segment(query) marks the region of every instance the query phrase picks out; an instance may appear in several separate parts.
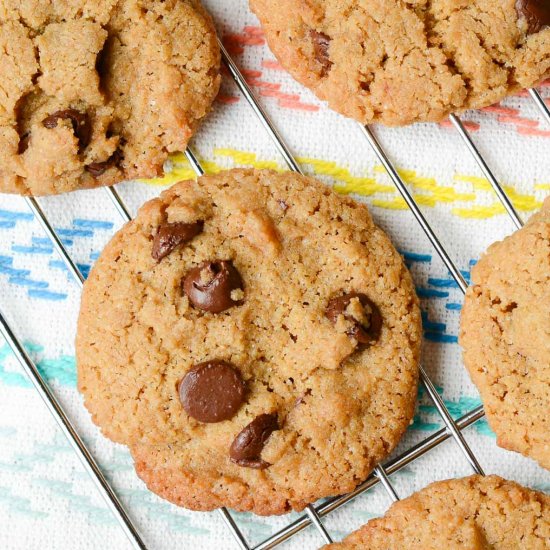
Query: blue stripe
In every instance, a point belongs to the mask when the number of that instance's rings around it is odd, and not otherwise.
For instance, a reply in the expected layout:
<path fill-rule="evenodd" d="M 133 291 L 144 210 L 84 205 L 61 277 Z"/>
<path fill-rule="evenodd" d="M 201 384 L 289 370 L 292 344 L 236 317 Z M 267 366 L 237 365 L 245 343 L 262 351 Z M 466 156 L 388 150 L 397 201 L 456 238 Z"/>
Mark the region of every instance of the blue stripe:
<path fill-rule="evenodd" d="M 0 265 L 6 264 L 11 265 L 13 264 L 13 258 L 9 256 L 6 256 L 0 255 Z"/>
<path fill-rule="evenodd" d="M 34 217 L 32 213 L 24 212 L 12 211 L 0 209 L 0 218 L 6 220 L 13 221 L 22 220 L 31 221 Z"/>
<path fill-rule="evenodd" d="M 32 237 L 32 243 L 35 245 L 40 245 L 52 247 L 52 243 L 51 240 L 47 237 Z"/>
<path fill-rule="evenodd" d="M 462 308 L 462 304 L 458 303 L 447 303 L 445 307 L 446 307 L 446 309 L 453 311 L 453 310 L 460 311 Z"/>
<path fill-rule="evenodd" d="M 90 259 L 93 261 L 97 260 L 99 258 L 100 254 L 99 252 L 94 252 L 90 254 Z"/>
<path fill-rule="evenodd" d="M 412 262 L 425 262 L 423 263 L 431 262 L 433 256 L 425 254 L 419 254 L 410 252 L 400 251 L 402 250 L 398 251 L 401 253 L 405 260 Z"/>
<path fill-rule="evenodd" d="M 11 277 L 25 277 L 29 275 L 30 275 L 31 271 L 30 270 L 20 269 L 16 269 L 11 267 L 5 266 L 0 264 L 0 274 L 3 274 L 8 275 Z"/>
<path fill-rule="evenodd" d="M 82 264 L 78 263 L 77 266 L 84 278 L 87 279 L 89 275 L 91 269 L 91 265 L 87 264 Z"/>
<path fill-rule="evenodd" d="M 59 260 L 51 260 L 48 262 L 48 266 L 55 269 L 61 269 L 67 271 L 67 269 L 63 261 Z"/>
<path fill-rule="evenodd" d="M 45 281 L 36 281 L 31 279 L 12 277 L 8 281 L 9 283 L 21 286 L 36 288 L 47 288 L 49 285 L 49 283 Z"/>
<path fill-rule="evenodd" d="M 419 297 L 424 298 L 444 298 L 449 296 L 449 293 L 432 289 L 423 288 L 421 287 L 417 287 L 416 290 Z"/>
<path fill-rule="evenodd" d="M 13 229 L 15 226 L 16 228 L 16 222 L 14 221 L 0 220 L 0 229 Z"/>
<path fill-rule="evenodd" d="M 92 230 L 79 229 L 57 228 L 56 227 L 56 231 L 59 236 L 66 237 L 93 237 L 94 233 Z"/>
<path fill-rule="evenodd" d="M 439 343 L 458 343 L 458 337 L 453 335 L 447 334 L 443 334 L 436 332 L 432 332 L 426 331 L 423 336 L 428 340 Z"/>
<path fill-rule="evenodd" d="M 424 311 L 421 312 L 423 326 L 424 330 L 439 332 L 444 332 L 447 326 L 443 323 L 434 322 L 430 321 L 428 317 L 428 313 Z"/>
<path fill-rule="evenodd" d="M 78 227 L 85 227 L 95 229 L 101 229 L 108 230 L 113 228 L 114 224 L 110 222 L 98 220 L 78 219 L 74 219 L 73 224 Z"/>
<path fill-rule="evenodd" d="M 67 294 L 53 292 L 44 290 L 34 289 L 29 289 L 28 295 L 33 298 L 37 298 L 54 301 L 59 301 L 63 300 L 67 298 Z"/>
<path fill-rule="evenodd" d="M 458 288 L 457 284 L 454 280 L 450 279 L 428 278 L 428 284 L 435 287 L 440 288 Z"/>
<path fill-rule="evenodd" d="M 39 246 L 28 246 L 12 245 L 12 251 L 17 253 L 30 254 L 43 254 L 48 255 L 53 253 L 53 247 L 46 248 Z"/>

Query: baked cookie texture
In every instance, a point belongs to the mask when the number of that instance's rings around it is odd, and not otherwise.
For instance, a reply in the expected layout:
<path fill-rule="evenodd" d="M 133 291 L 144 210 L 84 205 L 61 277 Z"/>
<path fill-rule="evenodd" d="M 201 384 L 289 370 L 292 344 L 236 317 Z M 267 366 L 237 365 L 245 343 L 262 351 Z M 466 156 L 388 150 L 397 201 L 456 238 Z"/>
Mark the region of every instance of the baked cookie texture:
<path fill-rule="evenodd" d="M 410 275 L 386 234 L 375 225 L 366 207 L 336 194 L 318 181 L 291 173 L 247 170 L 234 170 L 177 184 L 143 206 L 135 219 L 118 232 L 98 259 L 84 287 L 77 337 L 78 385 L 93 419 L 108 438 L 130 446 L 138 473 L 152 491 L 177 504 L 196 510 L 209 510 L 222 506 L 264 514 L 277 514 L 300 509 L 319 498 L 352 490 L 395 446 L 414 415 L 421 337 L 419 306 Z"/>
<path fill-rule="evenodd" d="M 424 550 L 448 549 L 455 550 L 547 550 L 550 537 L 550 497 L 543 493 L 528 489 L 494 475 L 485 477 L 475 475 L 467 478 L 436 482 L 407 498 L 394 504 L 382 518 L 372 520 L 338 544 L 324 546 L 325 550 L 350 550 L 354 549 L 385 550 L 401 548 Z"/>
<path fill-rule="evenodd" d="M 220 55 L 212 20 L 197 0 L 115 0 L 55 2 L 24 0 L 0 0 L 0 73 L 4 76 L 0 92 L 0 192 L 34 195 L 54 194 L 116 183 L 122 179 L 159 176 L 168 153 L 183 150 L 201 119 L 207 114 L 219 88 Z"/>
<path fill-rule="evenodd" d="M 282 0 L 274 10 L 271 0 L 250 0 L 250 6 L 260 20 L 272 51 L 287 70 L 333 109 L 364 124 L 379 122 L 393 127 L 415 122 L 440 121 L 451 113 L 489 105 L 522 88 L 533 86 L 550 74 L 550 7 L 545 0 Z"/>
<path fill-rule="evenodd" d="M 460 340 L 465 364 L 473 381 L 479 389 L 490 426 L 497 435 L 497 444 L 501 447 L 519 452 L 538 461 L 544 467 L 550 470 L 550 201 L 550 196 L 544 203 L 540 212 L 533 216 L 524 227 L 502 241 L 491 245 L 472 271 L 472 283 L 467 292 L 461 318 Z"/>

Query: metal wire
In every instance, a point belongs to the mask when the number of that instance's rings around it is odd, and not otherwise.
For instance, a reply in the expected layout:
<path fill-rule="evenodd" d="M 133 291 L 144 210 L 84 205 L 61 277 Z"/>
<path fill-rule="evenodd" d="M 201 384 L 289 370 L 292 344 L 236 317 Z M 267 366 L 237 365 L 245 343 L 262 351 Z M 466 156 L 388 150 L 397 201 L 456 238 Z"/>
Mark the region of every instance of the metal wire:
<path fill-rule="evenodd" d="M 321 535 L 325 543 L 329 544 L 333 542 L 333 541 L 326 528 L 323 524 L 317 512 L 313 506 L 307 506 L 305 511 L 309 518 L 312 524 L 314 525 Z"/>
<path fill-rule="evenodd" d="M 391 483 L 388 476 L 386 472 L 382 466 L 378 466 L 375 470 L 375 474 L 378 478 L 386 490 L 393 502 L 399 501 L 399 497 L 397 492 Z"/>
<path fill-rule="evenodd" d="M 550 125 L 550 109 L 537 90 L 531 87 L 528 91 L 531 97 L 541 112 L 547 123 Z"/>
<path fill-rule="evenodd" d="M 452 114 L 448 117 L 456 129 L 465 143 L 469 151 L 476 161 L 508 214 L 518 229 L 523 226 L 523 222 L 506 193 L 490 169 L 486 162 L 477 148 L 468 132 L 458 116 Z"/>
<path fill-rule="evenodd" d="M 81 439 L 72 423 L 59 402 L 42 377 L 37 367 L 11 329 L 0 310 L 0 332 L 10 347 L 51 414 L 68 440 L 111 512 L 116 518 L 128 539 L 134 548 L 140 550 L 146 550 L 146 546 L 132 522 L 122 503 L 117 496 L 102 472 L 99 466 Z"/>
<path fill-rule="evenodd" d="M 36 199 L 32 197 L 26 197 L 25 199 L 29 207 L 37 220 L 51 241 L 56 251 L 62 258 L 66 266 L 76 282 L 81 288 L 84 281 L 84 277 L 75 263 L 74 263 L 61 240 L 50 223 L 40 205 Z"/>
<path fill-rule="evenodd" d="M 484 413 L 481 406 L 474 409 L 455 422 L 422 367 L 420 367 L 421 379 L 444 422 L 446 427 L 436 432 L 383 467 L 379 465 L 367 480 L 349 494 L 327 500 L 317 508 L 311 505 L 307 507 L 304 515 L 255 547 L 254 550 L 267 550 L 288 539 L 312 523 L 326 542 L 333 542 L 320 518 L 339 508 L 380 481 L 393 500 L 398 500 L 398 495 L 388 476 L 397 471 L 452 437 L 465 455 L 474 471 L 484 473 L 475 456 L 463 438 L 461 430 L 483 417 Z M 0 312 L 0 331 L 12 349 L 54 417 L 56 419 L 128 537 L 134 548 L 146 548 L 120 502 L 77 433 L 54 395 L 45 383 L 33 362 L 24 349 Z M 439 255 L 462 291 L 466 291 L 467 283 L 424 217 L 389 158 L 372 132 L 369 128 L 361 126 L 362 131 Z M 230 73 L 291 170 L 303 173 L 287 145 L 220 41 L 222 55 Z M 459 119 L 451 114 L 451 120 L 475 158 L 517 227 L 521 226 L 522 222 L 509 199 L 490 170 Z M 36 200 L 28 197 L 28 204 L 77 282 L 82 285 L 83 277 Z M 219 512 L 241 549 L 249 550 L 249 546 L 230 513 L 223 507 Z M 122 218 L 128 222 L 131 218 L 131 214 L 115 188 L 105 188 Z M 550 124 L 550 112 L 537 90 L 531 89 L 529 93 Z M 190 164 L 197 175 L 202 175 L 204 171 L 194 153 L 188 148 L 185 153 Z"/>

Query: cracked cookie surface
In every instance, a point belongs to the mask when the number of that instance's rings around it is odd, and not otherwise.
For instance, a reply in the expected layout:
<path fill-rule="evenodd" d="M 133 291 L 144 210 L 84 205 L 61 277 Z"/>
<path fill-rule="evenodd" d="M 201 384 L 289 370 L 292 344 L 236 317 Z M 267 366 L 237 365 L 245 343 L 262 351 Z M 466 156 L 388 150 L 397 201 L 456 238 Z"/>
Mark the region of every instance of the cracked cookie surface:
<path fill-rule="evenodd" d="M 270 47 L 281 63 L 297 80 L 309 88 L 333 109 L 364 124 L 378 122 L 393 126 L 425 121 L 440 121 L 451 113 L 489 105 L 520 89 L 534 85 L 550 74 L 550 8 L 544 0 L 281 0 L 274 9 L 271 0 L 250 0 L 250 6 L 262 23 Z"/>
<path fill-rule="evenodd" d="M 496 434 L 498 446 L 519 452 L 536 460 L 545 468 L 550 469 L 550 209 L 550 198 L 547 198 L 540 212 L 534 215 L 524 227 L 502 241 L 492 245 L 472 270 L 472 283 L 467 292 L 461 318 L 460 343 L 463 348 L 464 361 L 473 381 L 479 389 L 490 426 Z"/>
<path fill-rule="evenodd" d="M 419 308 L 411 277 L 388 237 L 374 224 L 366 207 L 336 194 L 317 180 L 292 174 L 267 171 L 235 170 L 176 185 L 142 207 L 136 219 L 125 226 L 110 242 L 95 265 L 84 288 L 77 338 L 78 383 L 88 409 L 105 435 L 130 447 L 140 476 L 154 492 L 178 504 L 201 511 L 226 506 L 268 515 L 301 508 L 320 497 L 351 491 L 393 449 L 412 419 L 416 395 L 421 335 Z"/>
<path fill-rule="evenodd" d="M 494 475 L 485 477 L 476 475 L 465 478 L 436 482 L 407 498 L 394 504 L 382 518 L 372 520 L 338 544 L 326 545 L 323 550 L 343 550 L 366 549 L 375 550 L 404 548 L 417 550 L 434 549 L 465 550 L 543 550 L 547 548 L 550 537 L 550 497 Z"/>
<path fill-rule="evenodd" d="M 117 0 L 54 2 L 23 0 L 0 0 L 0 69 L 3 79 L 0 89 L 0 192 L 34 195 L 54 194 L 112 184 L 125 179 L 152 177 L 160 174 L 168 153 L 183 150 L 203 117 L 207 114 L 219 88 L 219 51 L 213 25 L 209 16 L 197 0 Z"/>

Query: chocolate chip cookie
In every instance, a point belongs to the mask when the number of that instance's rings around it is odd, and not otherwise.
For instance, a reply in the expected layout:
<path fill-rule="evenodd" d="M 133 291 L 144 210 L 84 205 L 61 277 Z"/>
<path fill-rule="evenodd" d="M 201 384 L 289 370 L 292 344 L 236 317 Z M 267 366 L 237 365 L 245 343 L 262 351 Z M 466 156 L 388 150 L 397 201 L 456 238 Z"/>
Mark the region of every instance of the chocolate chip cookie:
<path fill-rule="evenodd" d="M 549 197 L 540 212 L 532 217 L 525 227 L 503 240 L 492 245 L 472 270 L 472 283 L 467 292 L 461 318 L 460 342 L 463 348 L 464 361 L 474 382 L 479 389 L 490 426 L 496 434 L 498 446 L 519 452 L 536 460 L 544 467 L 550 470 L 550 204 Z"/>
<path fill-rule="evenodd" d="M 283 66 L 300 82 L 309 88 L 333 109 L 364 124 L 375 122 L 396 126 L 419 121 L 440 121 L 451 113 L 489 105 L 522 88 L 532 86 L 550 75 L 550 5 L 547 0 L 481 0 L 462 2 L 455 0 L 411 0 L 406 2 L 390 0 L 281 0 L 274 9 L 272 0 L 250 0 L 250 6 L 261 21 L 271 48 Z"/>
<path fill-rule="evenodd" d="M 3 82 L 0 88 L 0 192 L 34 195 L 54 194 L 115 183 L 121 180 L 158 175 L 169 152 L 183 150 L 216 96 L 220 81 L 219 70 L 220 56 L 214 28 L 210 18 L 197 0 L 111 0 L 58 2 L 3 0 L 0 4 L 0 70 Z"/>
<path fill-rule="evenodd" d="M 338 544 L 324 546 L 326 550 L 346 550 L 359 549 L 380 550 L 405 548 L 414 550 L 437 549 L 462 550 L 547 550 L 550 537 L 550 496 L 531 490 L 496 476 L 483 477 L 475 475 L 470 477 L 433 483 L 410 497 L 394 504 L 382 518 L 372 520 Z"/>
<path fill-rule="evenodd" d="M 374 224 L 365 206 L 337 195 L 318 181 L 291 173 L 245 170 L 235 170 L 178 184 L 143 206 L 135 219 L 116 234 L 95 265 L 84 288 L 77 338 L 78 383 L 86 405 L 106 436 L 131 448 L 138 473 L 153 491 L 178 504 L 201 511 L 226 506 L 268 515 L 301 508 L 320 497 L 351 491 L 394 447 L 414 415 L 421 336 L 419 308 L 411 277 L 387 236 Z"/>

